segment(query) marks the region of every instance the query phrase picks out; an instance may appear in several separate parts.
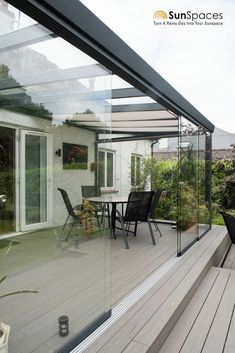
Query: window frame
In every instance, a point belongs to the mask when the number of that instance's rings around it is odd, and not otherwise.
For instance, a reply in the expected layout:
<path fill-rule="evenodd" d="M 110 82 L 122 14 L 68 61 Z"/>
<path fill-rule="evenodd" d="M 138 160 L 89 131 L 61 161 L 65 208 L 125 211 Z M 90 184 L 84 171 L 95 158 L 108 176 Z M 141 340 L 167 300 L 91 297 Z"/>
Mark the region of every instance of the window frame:
<path fill-rule="evenodd" d="M 131 153 L 131 186 L 134 187 L 138 187 L 140 184 L 140 179 L 141 167 L 141 163 L 143 156 L 137 153 Z M 132 171 L 132 161 L 134 157 L 134 171 Z M 138 164 L 139 169 L 137 172 L 137 166 Z M 138 181 L 138 177 L 139 179 L 139 183 L 137 183 Z M 138 163 L 137 162 L 137 160 L 139 160 Z"/>
<path fill-rule="evenodd" d="M 106 191 L 110 190 L 114 190 L 116 186 L 115 180 L 117 179 L 115 178 L 116 172 L 116 151 L 114 150 L 99 148 L 98 151 L 98 161 L 99 159 L 99 153 L 102 152 L 104 153 L 104 186 L 101 186 L 100 184 L 101 189 Z M 108 167 L 107 162 L 108 158 L 107 157 L 108 153 L 111 153 L 113 156 L 113 175 L 112 186 L 107 186 L 107 181 L 108 173 L 107 171 Z M 98 181 L 99 183 L 99 178 Z M 99 172 L 98 173 L 99 175 Z"/>

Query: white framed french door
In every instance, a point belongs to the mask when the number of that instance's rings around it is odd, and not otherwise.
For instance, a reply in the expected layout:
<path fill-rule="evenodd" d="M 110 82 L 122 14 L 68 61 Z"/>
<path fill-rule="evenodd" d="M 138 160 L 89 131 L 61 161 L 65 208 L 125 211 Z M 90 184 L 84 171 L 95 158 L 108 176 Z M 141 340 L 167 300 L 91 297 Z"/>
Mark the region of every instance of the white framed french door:
<path fill-rule="evenodd" d="M 45 227 L 52 223 L 52 138 L 50 134 L 39 132 L 24 130 L 20 130 L 20 146 L 19 150 L 20 154 L 20 194 L 19 201 L 20 230 L 23 231 L 37 229 Z"/>

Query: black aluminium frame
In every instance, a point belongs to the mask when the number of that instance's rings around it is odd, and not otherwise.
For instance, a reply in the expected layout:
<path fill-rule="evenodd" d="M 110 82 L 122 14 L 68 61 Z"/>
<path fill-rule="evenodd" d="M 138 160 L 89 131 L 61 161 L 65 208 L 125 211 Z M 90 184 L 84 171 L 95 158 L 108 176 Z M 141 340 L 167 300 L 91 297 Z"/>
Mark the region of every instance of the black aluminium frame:
<path fill-rule="evenodd" d="M 186 253 L 191 247 L 201 239 L 211 230 L 212 226 L 212 194 L 211 187 L 207 186 L 211 186 L 212 180 L 212 133 L 207 132 L 205 135 L 206 130 L 204 130 L 205 138 L 205 174 L 205 200 L 208 201 L 209 219 L 209 226 L 200 236 L 200 234 L 191 242 L 183 249 L 182 250 L 181 243 L 181 234 L 178 234 L 177 238 L 177 256 L 179 257 Z M 198 149 L 197 153 L 199 157 L 199 134 L 198 136 Z M 198 192 L 198 201 L 199 199 L 199 190 Z M 199 165 L 198 167 L 198 174 L 199 172 Z M 179 126 L 180 124 L 180 119 L 179 121 Z M 180 135 L 178 135 L 179 139 Z M 181 196 L 179 196 L 180 200 Z M 198 217 L 199 219 L 199 215 L 198 213 Z M 180 250 L 179 252 L 178 250 L 179 248 Z M 180 131 L 180 126 L 179 129 Z M 179 244 L 180 241 L 180 246 Z"/>
<path fill-rule="evenodd" d="M 63 0 L 5 0 L 32 18 L 93 58 L 102 64 L 108 69 L 122 78 L 138 90 L 155 100 L 159 104 L 163 106 L 178 116 L 183 116 L 193 123 L 201 126 L 211 133 L 214 131 L 214 125 L 208 120 L 169 84 L 149 65 L 139 56 L 124 42 L 78 0 L 69 0 L 69 7 L 67 2 Z M 61 348 L 58 352 L 63 353 L 69 352 L 92 332 L 96 328 L 104 322 L 111 314 L 111 309 L 85 329 L 82 333 L 70 341 L 66 346 Z M 161 134 L 156 134 L 156 138 L 161 136 Z"/>

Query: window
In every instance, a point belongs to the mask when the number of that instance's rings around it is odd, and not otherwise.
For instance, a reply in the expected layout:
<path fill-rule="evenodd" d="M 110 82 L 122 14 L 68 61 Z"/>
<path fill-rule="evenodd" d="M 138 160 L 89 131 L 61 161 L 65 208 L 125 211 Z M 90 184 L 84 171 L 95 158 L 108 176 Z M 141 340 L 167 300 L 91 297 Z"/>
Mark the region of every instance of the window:
<path fill-rule="evenodd" d="M 132 154 L 131 157 L 131 184 L 132 186 L 136 186 L 140 185 L 140 171 L 141 161 L 141 157 L 140 155 Z"/>
<path fill-rule="evenodd" d="M 111 151 L 102 150 L 98 150 L 98 162 L 99 160 L 98 167 L 98 184 L 100 187 L 104 187 L 108 188 L 110 187 L 114 187 L 114 161 L 115 153 Z"/>

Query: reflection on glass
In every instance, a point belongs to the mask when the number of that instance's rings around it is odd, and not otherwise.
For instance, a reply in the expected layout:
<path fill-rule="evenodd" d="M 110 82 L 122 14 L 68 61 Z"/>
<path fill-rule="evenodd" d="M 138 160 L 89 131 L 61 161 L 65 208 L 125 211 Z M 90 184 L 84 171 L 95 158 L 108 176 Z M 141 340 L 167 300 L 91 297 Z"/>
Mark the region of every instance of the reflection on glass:
<path fill-rule="evenodd" d="M 105 152 L 103 151 L 99 151 L 98 154 L 98 184 L 101 186 L 99 187 L 104 187 L 105 185 Z"/>
<path fill-rule="evenodd" d="M 107 187 L 112 187 L 113 185 L 113 153 L 107 152 Z"/>
<path fill-rule="evenodd" d="M 46 137 L 39 136 L 33 135 L 26 135 L 25 158 L 25 188 L 26 202 L 25 206 L 26 212 L 26 224 L 30 224 L 37 223 L 46 222 L 47 218 L 47 188 L 46 169 L 47 165 L 46 154 L 47 148 L 46 141 Z"/>
<path fill-rule="evenodd" d="M 182 117 L 180 123 L 179 152 L 179 165 L 178 170 L 179 174 L 178 179 L 179 194 L 178 199 L 177 226 L 179 231 L 180 243 L 181 249 L 178 249 L 178 252 L 182 252 L 191 243 L 198 237 L 198 130 L 197 126 L 191 123 Z"/>
<path fill-rule="evenodd" d="M 2 197 L 0 200 L 0 234 L 3 234 L 13 232 L 15 228 L 15 191 L 14 187 L 15 183 L 15 155 L 14 151 L 15 147 L 15 130 L 0 126 L 0 194 Z"/>
<path fill-rule="evenodd" d="M 198 174 L 199 197 L 199 236 L 202 236 L 210 227 L 210 208 L 209 210 L 210 198 L 209 194 L 210 186 L 210 173 L 208 174 L 209 169 L 210 171 L 210 151 L 207 151 L 207 140 L 209 136 L 203 129 L 200 129 L 199 134 L 199 165 L 198 170 L 199 176 Z"/>
<path fill-rule="evenodd" d="M 37 37 L 30 45 L 26 45 L 25 36 L 18 36 L 21 23 L 12 29 L 12 21 L 25 21 L 26 17 L 4 1 L 0 1 L 0 22 L 3 30 L 0 34 L 7 48 L 2 48 L 0 55 L 0 144 L 5 150 L 0 155 L 6 154 L 5 173 L 0 172 L 0 179 L 8 182 L 7 189 L 8 201 L 3 211 L 0 207 L 0 232 L 4 234 L 11 232 L 21 232 L 21 236 L 15 236 L 13 246 L 4 264 L 4 270 L 8 275 L 5 291 L 11 291 L 13 282 L 21 283 L 21 288 L 30 288 L 38 290 L 39 294 L 4 298 L 0 304 L 0 311 L 5 321 L 12 326 L 9 350 L 12 353 L 57 350 L 71 339 L 78 336 L 85 328 L 110 309 L 110 243 L 107 219 L 99 226 L 96 210 L 91 210 L 91 204 L 82 204 L 81 185 L 94 185 L 98 187 L 111 183 L 111 177 L 105 179 L 101 152 L 100 157 L 101 163 L 97 163 L 97 137 L 99 132 L 103 130 L 104 139 L 111 126 L 111 73 L 92 59 L 43 27 L 24 22 L 27 38 Z M 69 336 L 63 338 L 58 336 L 58 318 L 62 315 L 68 315 L 70 324 Z M 65 190 L 76 217 L 71 216 L 69 208 L 57 188 Z M 107 154 L 107 164 L 110 173 L 113 159 L 113 154 Z M 0 257 L 10 241 L 0 244 Z M 8 139 L 4 137 L 6 122 L 10 132 Z M 7 35 L 11 35 L 11 47 L 7 46 Z M 17 336 L 20 329 L 21 337 Z"/>
<path fill-rule="evenodd" d="M 17 9 L 10 5 L 6 2 L 4 0 L 0 0 L 1 20 L 0 36 L 1 35 L 11 33 L 18 30 L 32 25 L 35 24 L 35 21 L 21 12 Z"/>

